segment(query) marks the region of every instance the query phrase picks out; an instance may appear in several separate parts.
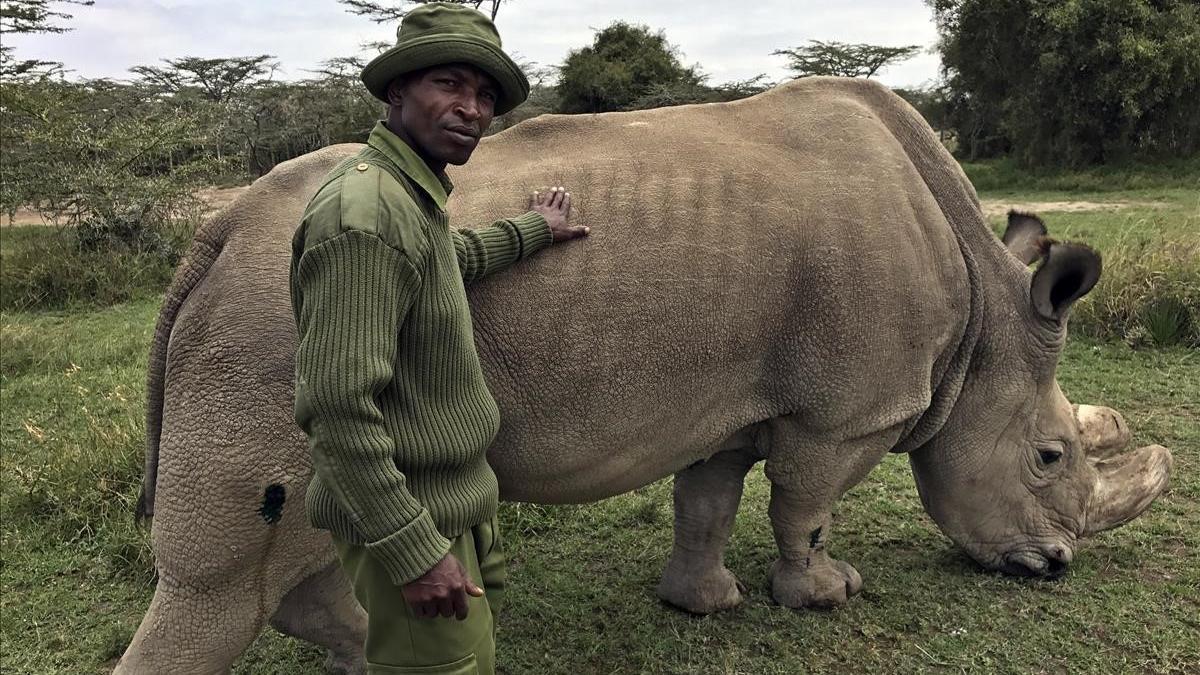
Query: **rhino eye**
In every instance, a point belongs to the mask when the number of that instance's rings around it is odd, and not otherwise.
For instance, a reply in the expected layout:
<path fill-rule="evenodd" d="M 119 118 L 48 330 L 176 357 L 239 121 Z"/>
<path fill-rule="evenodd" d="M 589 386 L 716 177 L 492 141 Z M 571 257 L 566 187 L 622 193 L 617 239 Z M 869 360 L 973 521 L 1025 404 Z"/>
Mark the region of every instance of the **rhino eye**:
<path fill-rule="evenodd" d="M 1063 454 L 1061 450 L 1047 448 L 1043 448 L 1038 450 L 1039 459 L 1043 465 L 1050 465 L 1059 461 Z"/>

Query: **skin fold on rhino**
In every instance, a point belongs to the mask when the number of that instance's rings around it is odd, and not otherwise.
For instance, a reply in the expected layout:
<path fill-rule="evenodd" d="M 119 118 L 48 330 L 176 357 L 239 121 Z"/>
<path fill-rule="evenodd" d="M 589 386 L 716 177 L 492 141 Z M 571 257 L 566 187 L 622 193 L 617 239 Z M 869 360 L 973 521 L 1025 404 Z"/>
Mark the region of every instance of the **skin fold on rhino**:
<path fill-rule="evenodd" d="M 575 222 L 592 226 L 591 237 L 538 255 L 469 289 L 477 346 L 504 422 L 489 455 L 505 499 L 546 503 L 584 502 L 609 497 L 674 474 L 675 542 L 657 593 L 678 607 L 700 614 L 733 607 L 742 593 L 722 559 L 748 470 L 762 460 L 771 486 L 769 514 L 780 554 L 770 576 L 774 600 L 793 608 L 839 606 L 862 587 L 857 570 L 830 555 L 832 506 L 890 451 L 908 453 L 924 507 L 946 534 L 984 567 L 1020 574 L 1054 576 L 1066 569 L 1082 536 L 1126 522 L 1144 510 L 1166 487 L 1172 458 L 1160 445 L 1121 455 L 1131 433 L 1110 408 L 1069 405 L 1053 376 L 1070 307 L 1100 276 L 1100 258 L 1087 247 L 1053 242 L 1033 215 L 1013 214 L 1003 244 L 985 224 L 974 189 L 919 115 L 891 92 L 868 81 L 809 77 L 739 102 L 588 116 L 542 116 L 483 141 L 469 166 L 452 170 L 451 222 L 470 226 L 522 212 L 532 189 L 568 185 L 577 204 Z M 121 672 L 224 672 L 265 624 L 329 648 L 332 670 L 357 673 L 365 620 L 338 568 L 328 535 L 307 525 L 302 507 L 312 465 L 292 415 L 294 329 L 287 283 L 290 238 L 307 201 L 327 171 L 359 146 L 329 147 L 279 166 L 201 229 L 163 304 L 150 362 L 147 475 L 141 512 L 150 515 L 159 581 L 152 604 L 117 670 Z"/>

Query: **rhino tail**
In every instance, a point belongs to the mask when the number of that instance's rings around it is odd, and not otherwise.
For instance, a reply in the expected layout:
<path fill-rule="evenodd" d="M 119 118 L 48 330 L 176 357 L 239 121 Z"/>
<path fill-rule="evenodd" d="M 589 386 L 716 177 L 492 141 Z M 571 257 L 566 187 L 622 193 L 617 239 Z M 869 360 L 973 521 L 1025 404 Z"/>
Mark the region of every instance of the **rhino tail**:
<path fill-rule="evenodd" d="M 167 290 L 158 316 L 148 362 L 147 389 L 145 471 L 141 490 L 135 508 L 135 522 L 143 523 L 154 514 L 155 497 L 162 426 L 163 398 L 170 339 L 177 314 L 193 290 L 206 275 L 223 248 L 232 224 L 219 216 L 197 230 L 194 240 L 177 268 L 172 281 Z"/>

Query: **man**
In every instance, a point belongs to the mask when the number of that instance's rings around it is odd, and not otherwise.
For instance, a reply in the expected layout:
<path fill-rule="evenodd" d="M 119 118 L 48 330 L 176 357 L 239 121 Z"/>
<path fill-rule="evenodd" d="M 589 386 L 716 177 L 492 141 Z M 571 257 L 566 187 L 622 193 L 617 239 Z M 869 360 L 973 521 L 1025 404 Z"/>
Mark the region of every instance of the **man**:
<path fill-rule="evenodd" d="M 376 125 L 364 150 L 334 170 L 308 206 L 293 241 L 291 293 L 299 333 L 295 417 L 308 436 L 315 471 L 305 505 L 312 524 L 331 531 L 342 565 L 369 616 L 365 652 L 369 672 L 491 673 L 494 669 L 494 634 L 505 574 L 496 530 L 497 482 L 484 454 L 499 428 L 498 409 L 483 380 L 463 284 L 500 270 L 552 243 L 585 235 L 588 228 L 567 225 L 571 196 L 559 187 L 534 195 L 529 213 L 476 230 L 450 230 L 444 208 L 451 187 L 444 166 L 465 164 L 494 115 L 506 113 L 527 98 L 529 83 L 503 50 L 493 23 L 477 11 L 456 4 L 430 3 L 410 11 L 399 28 L 397 45 L 368 64 L 361 76 L 370 93 L 390 104 L 387 120 Z"/>

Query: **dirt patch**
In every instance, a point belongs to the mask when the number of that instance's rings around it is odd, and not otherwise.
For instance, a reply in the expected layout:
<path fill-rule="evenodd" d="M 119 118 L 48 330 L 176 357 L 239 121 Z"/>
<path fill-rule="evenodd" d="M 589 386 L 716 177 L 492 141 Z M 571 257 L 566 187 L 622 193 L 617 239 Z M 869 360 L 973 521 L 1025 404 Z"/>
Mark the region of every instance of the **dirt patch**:
<path fill-rule="evenodd" d="M 198 191 L 197 196 L 207 203 L 207 212 L 210 213 L 220 210 L 231 203 L 248 189 L 250 186 L 237 186 L 239 187 L 221 188 L 206 188 Z"/>
<path fill-rule="evenodd" d="M 196 192 L 197 196 L 206 203 L 206 215 L 210 215 L 226 206 L 247 190 L 249 186 L 240 186 L 227 188 L 205 188 Z M 40 212 L 26 209 L 18 209 L 11 220 L 7 214 L 0 214 L 0 226 L 21 225 L 52 225 L 53 223 L 44 218 Z"/>
<path fill-rule="evenodd" d="M 1015 202 L 1004 200 L 986 199 L 981 201 L 982 209 L 985 217 L 1003 216 L 1010 210 L 1016 210 L 1036 213 L 1059 212 L 1115 211 L 1133 207 L 1160 208 L 1167 205 L 1161 202 L 1131 201 L 1118 201 L 1100 202 L 1078 201 L 1024 202 Z"/>

